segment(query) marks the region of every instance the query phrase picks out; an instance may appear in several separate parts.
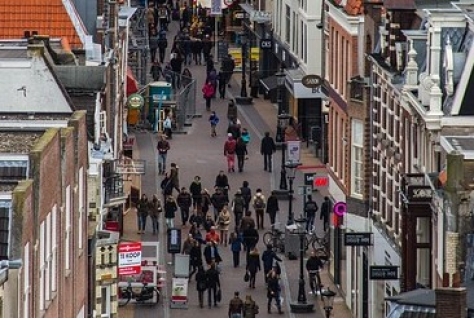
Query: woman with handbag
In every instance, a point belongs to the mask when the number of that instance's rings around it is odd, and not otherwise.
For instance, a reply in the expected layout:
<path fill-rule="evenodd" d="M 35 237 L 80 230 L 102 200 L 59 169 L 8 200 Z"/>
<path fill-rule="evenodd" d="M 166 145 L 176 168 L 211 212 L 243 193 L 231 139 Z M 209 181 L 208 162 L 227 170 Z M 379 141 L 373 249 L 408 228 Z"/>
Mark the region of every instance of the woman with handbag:
<path fill-rule="evenodd" d="M 218 218 L 218 222 L 220 234 L 220 245 L 224 244 L 225 247 L 227 247 L 228 241 L 228 236 L 229 228 L 231 220 L 231 215 L 228 209 L 228 205 L 225 205 L 221 211 Z"/>
<path fill-rule="evenodd" d="M 249 287 L 251 288 L 255 288 L 256 273 L 261 270 L 260 256 L 258 250 L 255 246 L 252 251 L 250 253 L 248 259 L 247 266 L 247 270 L 249 273 Z"/>
<path fill-rule="evenodd" d="M 196 276 L 196 288 L 198 292 L 198 296 L 199 304 L 200 308 L 203 308 L 203 303 L 204 293 L 207 289 L 207 276 L 205 271 L 202 265 L 198 267 L 198 270 Z"/>

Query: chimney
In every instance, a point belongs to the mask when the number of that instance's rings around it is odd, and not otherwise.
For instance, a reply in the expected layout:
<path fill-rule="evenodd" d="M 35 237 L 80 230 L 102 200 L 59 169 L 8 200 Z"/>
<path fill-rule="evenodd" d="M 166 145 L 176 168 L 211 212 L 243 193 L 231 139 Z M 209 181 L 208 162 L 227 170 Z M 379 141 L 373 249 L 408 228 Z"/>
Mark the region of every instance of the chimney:
<path fill-rule="evenodd" d="M 467 292 L 465 287 L 459 287 L 459 282 L 460 278 L 458 273 L 453 275 L 453 287 L 443 287 L 435 289 L 435 294 L 436 318 L 467 318 Z M 443 276 L 443 285 L 445 280 L 445 276 Z"/>

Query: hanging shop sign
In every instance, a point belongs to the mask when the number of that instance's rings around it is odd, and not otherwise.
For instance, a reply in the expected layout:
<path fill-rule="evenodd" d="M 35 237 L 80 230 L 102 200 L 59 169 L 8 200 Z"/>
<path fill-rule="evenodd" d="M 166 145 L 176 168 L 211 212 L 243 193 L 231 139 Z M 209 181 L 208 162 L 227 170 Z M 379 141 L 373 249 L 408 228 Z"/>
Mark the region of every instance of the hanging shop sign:
<path fill-rule="evenodd" d="M 370 279 L 373 280 L 398 280 L 399 278 L 399 267 L 397 266 L 379 266 L 375 265 L 377 266 L 370 266 Z"/>
<path fill-rule="evenodd" d="M 345 233 L 344 236 L 344 245 L 347 246 L 372 246 L 372 233 L 368 232 L 353 232 L 349 233 Z"/>
<path fill-rule="evenodd" d="M 310 74 L 303 77 L 301 81 L 304 87 L 309 88 L 311 89 L 320 87 L 321 86 L 323 82 L 322 78 L 318 75 L 314 75 Z"/>
<path fill-rule="evenodd" d="M 136 93 L 132 94 L 128 97 L 127 104 L 130 109 L 140 109 L 144 106 L 145 102 L 144 97 L 139 94 Z"/>

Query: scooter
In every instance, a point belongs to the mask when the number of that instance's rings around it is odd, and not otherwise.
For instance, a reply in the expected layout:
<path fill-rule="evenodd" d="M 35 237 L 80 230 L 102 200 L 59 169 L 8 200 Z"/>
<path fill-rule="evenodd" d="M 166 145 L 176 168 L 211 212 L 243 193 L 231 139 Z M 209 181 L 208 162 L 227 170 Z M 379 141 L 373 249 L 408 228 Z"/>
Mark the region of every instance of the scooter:
<path fill-rule="evenodd" d="M 155 291 L 157 295 L 156 303 L 159 303 L 160 294 L 159 290 L 153 284 L 151 285 L 147 283 L 142 283 L 143 286 L 141 288 L 140 293 L 136 293 L 133 288 L 131 282 L 125 287 L 120 287 L 121 296 L 120 300 L 122 300 L 122 302 L 119 301 L 119 306 L 121 307 L 126 305 L 133 299 L 140 304 L 144 304 L 153 299 Z"/>

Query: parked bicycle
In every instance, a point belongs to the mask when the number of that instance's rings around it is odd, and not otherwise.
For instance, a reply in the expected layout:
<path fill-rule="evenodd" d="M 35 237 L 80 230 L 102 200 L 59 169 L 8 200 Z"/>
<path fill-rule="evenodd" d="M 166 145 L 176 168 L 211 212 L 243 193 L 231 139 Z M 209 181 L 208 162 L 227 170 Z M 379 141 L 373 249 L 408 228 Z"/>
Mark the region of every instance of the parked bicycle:
<path fill-rule="evenodd" d="M 310 244 L 313 249 L 318 250 L 322 249 L 325 251 L 326 255 L 329 250 L 329 232 L 325 232 L 325 234 L 321 237 L 318 236 L 316 232 L 313 227 L 313 231 L 311 233 L 307 234 L 305 239 L 304 240 L 304 246 L 306 251 L 309 247 Z"/>
<path fill-rule="evenodd" d="M 271 244 L 273 248 L 275 252 L 281 251 L 279 252 L 284 253 L 285 249 L 285 240 L 284 242 L 285 233 L 278 228 L 278 224 L 273 224 L 270 231 L 266 232 L 263 236 L 263 241 L 265 245 L 267 245 Z"/>
<path fill-rule="evenodd" d="M 124 287 L 120 287 L 120 296 L 118 304 L 121 307 L 127 305 L 133 298 L 139 304 L 158 304 L 160 297 L 160 292 L 154 284 L 142 283 L 142 287 L 132 287 L 132 282 L 128 282 L 128 285 Z M 154 296 L 156 292 L 156 303 L 152 302 Z"/>

